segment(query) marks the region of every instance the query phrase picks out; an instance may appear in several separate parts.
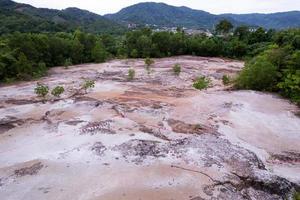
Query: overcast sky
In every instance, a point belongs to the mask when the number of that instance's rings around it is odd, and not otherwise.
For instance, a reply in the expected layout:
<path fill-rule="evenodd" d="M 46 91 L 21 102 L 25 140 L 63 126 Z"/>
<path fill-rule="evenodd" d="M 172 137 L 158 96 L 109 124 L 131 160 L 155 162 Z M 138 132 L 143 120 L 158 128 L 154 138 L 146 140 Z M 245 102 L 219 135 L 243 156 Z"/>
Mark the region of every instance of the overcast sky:
<path fill-rule="evenodd" d="M 149 0 L 155 2 L 163 2 L 171 5 L 180 6 L 185 6 L 190 7 L 194 9 L 203 10 L 216 14 L 225 13 L 251 13 L 255 12 L 264 13 L 268 13 L 284 11 L 296 10 L 300 10 L 300 0 L 157 0 Z M 134 0 L 14 0 L 17 2 L 27 3 L 37 7 L 42 7 L 59 9 L 63 9 L 69 7 L 76 7 L 94 12 L 103 15 L 103 14 L 112 13 L 116 12 L 125 7 L 131 5 L 141 2 L 146 2 L 148 1 Z"/>

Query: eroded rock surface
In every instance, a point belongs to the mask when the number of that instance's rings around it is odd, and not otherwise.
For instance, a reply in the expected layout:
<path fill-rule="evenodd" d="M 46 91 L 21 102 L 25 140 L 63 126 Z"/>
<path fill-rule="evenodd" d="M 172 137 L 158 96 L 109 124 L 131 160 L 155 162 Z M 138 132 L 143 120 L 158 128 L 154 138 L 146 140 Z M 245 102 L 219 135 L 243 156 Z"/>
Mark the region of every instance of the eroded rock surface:
<path fill-rule="evenodd" d="M 248 91 L 232 91 L 221 83 L 223 74 L 233 76 L 242 69 L 244 63 L 231 60 L 185 56 L 171 58 L 157 59 L 151 69 L 155 71 L 148 76 L 143 60 L 114 60 L 106 63 L 75 66 L 68 69 L 60 68 L 53 68 L 48 76 L 39 81 L 54 87 L 62 84 L 67 92 L 59 99 L 50 99 L 46 102 L 41 101 L 33 93 L 36 82 L 21 83 L 0 88 L 0 199 L 17 200 L 21 199 L 36 200 L 44 199 L 55 200 L 75 199 L 100 200 L 154 200 L 179 200 L 252 199 L 291 199 L 294 191 L 299 190 L 300 180 L 300 118 L 294 113 L 299 113 L 299 109 L 287 101 L 275 95 Z M 201 75 L 212 78 L 212 87 L 204 91 L 195 90 L 192 86 L 194 80 Z M 95 88 L 86 94 L 79 92 L 78 88 L 85 79 L 96 80 Z M 128 68 L 136 69 L 136 78 L 132 81 L 127 81 Z M 181 76 L 175 76 L 171 68 L 178 63 L 182 68 Z"/>

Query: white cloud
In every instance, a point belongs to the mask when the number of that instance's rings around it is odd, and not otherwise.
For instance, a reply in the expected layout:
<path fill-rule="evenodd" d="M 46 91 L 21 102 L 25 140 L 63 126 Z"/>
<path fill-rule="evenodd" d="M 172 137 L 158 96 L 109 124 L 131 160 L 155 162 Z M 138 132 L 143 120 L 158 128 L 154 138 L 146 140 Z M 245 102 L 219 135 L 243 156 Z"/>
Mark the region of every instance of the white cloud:
<path fill-rule="evenodd" d="M 156 2 L 164 2 L 171 5 L 180 6 L 185 6 L 190 7 L 194 9 L 202 10 L 217 14 L 222 13 L 251 13 L 255 12 L 264 13 L 268 13 L 284 11 L 296 10 L 300 10 L 300 0 L 157 0 L 149 0 Z M 76 7 L 94 12 L 100 14 L 114 13 L 127 6 L 132 5 L 139 2 L 145 2 L 147 1 L 135 0 L 16 0 L 17 2 L 26 3 L 30 4 L 37 7 L 45 7 L 50 8 L 63 9 L 69 7 Z"/>

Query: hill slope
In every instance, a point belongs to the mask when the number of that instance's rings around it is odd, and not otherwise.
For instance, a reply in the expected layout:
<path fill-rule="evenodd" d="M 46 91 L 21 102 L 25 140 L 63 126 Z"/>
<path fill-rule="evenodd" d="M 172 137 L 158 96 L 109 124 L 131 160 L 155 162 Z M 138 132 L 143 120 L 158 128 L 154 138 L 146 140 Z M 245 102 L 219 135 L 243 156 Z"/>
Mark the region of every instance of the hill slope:
<path fill-rule="evenodd" d="M 162 3 L 141 3 L 123 9 L 119 12 L 115 14 L 109 14 L 104 16 L 110 19 L 123 23 L 148 24 L 161 26 L 172 27 L 176 26 L 193 27 L 210 28 L 219 21 L 221 17 L 211 14 L 207 12 L 195 10 L 185 7 L 178 7 L 172 6 Z"/>
<path fill-rule="evenodd" d="M 224 18 L 229 17 L 246 24 L 256 25 L 257 26 L 261 26 L 267 28 L 281 29 L 290 28 L 300 27 L 300 12 L 298 11 L 291 11 L 289 12 L 284 12 L 268 14 L 259 14 L 255 13 L 251 14 L 225 14 L 220 16 L 226 17 Z"/>
<path fill-rule="evenodd" d="M 9 0 L 1 0 L 0 3 L 0 34 L 7 33 L 15 31 L 26 32 L 44 32 L 67 31 L 71 31 L 80 28 L 85 31 L 93 33 L 106 33 L 120 32 L 124 30 L 124 27 L 115 22 L 96 14 L 92 13 L 88 11 L 75 8 L 68 8 L 64 10 L 60 10 L 40 8 L 36 8 L 30 5 L 17 3 Z"/>
<path fill-rule="evenodd" d="M 237 25 L 244 24 L 257 26 L 261 26 L 267 28 L 281 29 L 295 27 L 300 27 L 300 12 L 298 11 L 269 14 L 231 14 L 214 15 L 204 11 L 199 10 L 195 10 L 185 7 L 178 7 L 172 6 L 162 3 L 156 3 L 151 2 L 147 3 L 141 3 L 133 5 L 123 9 L 115 14 L 109 14 L 104 16 L 117 22 L 126 24 L 130 23 L 141 24 L 146 24 L 170 27 L 182 26 L 190 28 L 205 28 L 212 29 L 216 23 L 222 19 L 226 18 L 234 24 Z"/>

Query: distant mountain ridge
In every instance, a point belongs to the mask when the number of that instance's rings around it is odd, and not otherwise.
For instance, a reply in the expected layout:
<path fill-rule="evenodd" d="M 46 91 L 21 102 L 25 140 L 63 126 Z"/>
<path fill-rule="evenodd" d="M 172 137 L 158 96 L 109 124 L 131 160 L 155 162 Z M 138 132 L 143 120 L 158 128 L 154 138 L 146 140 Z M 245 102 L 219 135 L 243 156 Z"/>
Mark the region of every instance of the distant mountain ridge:
<path fill-rule="evenodd" d="M 73 31 L 79 28 L 85 32 L 96 33 L 122 33 L 127 30 L 126 26 L 131 23 L 143 26 L 148 25 L 155 25 L 159 27 L 183 27 L 195 29 L 203 28 L 212 30 L 217 23 L 223 19 L 228 19 L 236 26 L 240 25 L 261 26 L 265 28 L 282 29 L 300 27 L 300 11 L 296 11 L 267 14 L 229 14 L 215 15 L 204 11 L 192 9 L 184 6 L 180 7 L 171 6 L 164 3 L 154 3 L 152 2 L 140 3 L 127 7 L 116 13 L 103 16 L 84 10 L 77 8 L 69 8 L 61 10 L 42 8 L 37 8 L 27 4 L 17 3 L 10 0 L 0 0 L 0 34 L 9 33 L 17 31 L 22 32 L 46 32 Z"/>
<path fill-rule="evenodd" d="M 108 19 L 116 21 L 120 23 L 134 23 L 140 25 L 147 24 L 170 27 L 179 26 L 183 26 L 193 28 L 211 28 L 222 18 L 204 11 L 194 10 L 187 7 L 177 7 L 168 5 L 164 3 L 155 3 L 149 2 L 147 3 L 141 3 L 133 5 L 123 9 L 117 13 L 105 15 Z"/>
<path fill-rule="evenodd" d="M 79 28 L 87 32 L 96 33 L 108 33 L 122 31 L 126 29 L 116 22 L 110 20 L 100 15 L 90 12 L 86 10 L 82 10 L 77 8 L 69 8 L 62 10 L 51 9 L 43 8 L 36 8 L 30 5 L 26 4 L 17 3 L 10 0 L 0 0 L 0 33 L 7 33 L 16 31 L 25 32 L 45 32 L 68 31 L 72 31 Z"/>
<path fill-rule="evenodd" d="M 249 24 L 259 26 L 270 29 L 278 29 L 295 28 L 300 27 L 300 11 L 291 11 L 287 12 L 282 12 L 267 14 L 256 13 L 248 14 L 225 14 L 219 15 L 226 18 L 228 17 L 240 22 L 247 24 Z"/>
<path fill-rule="evenodd" d="M 195 10 L 187 7 L 178 7 L 172 6 L 162 3 L 157 3 L 149 2 L 147 3 L 141 3 L 133 5 L 123 9 L 115 14 L 109 14 L 104 16 L 107 18 L 123 24 L 129 23 L 142 24 L 146 24 L 171 27 L 172 26 L 183 26 L 189 28 L 205 28 L 212 29 L 216 23 L 222 19 L 227 19 L 237 26 L 243 24 L 253 26 L 261 26 L 265 28 L 280 29 L 300 27 L 300 11 L 283 12 L 279 13 L 267 14 L 226 14 L 216 15 L 203 11 L 199 10 Z"/>

